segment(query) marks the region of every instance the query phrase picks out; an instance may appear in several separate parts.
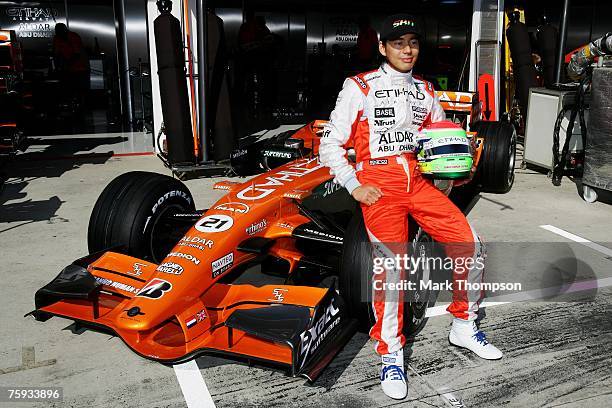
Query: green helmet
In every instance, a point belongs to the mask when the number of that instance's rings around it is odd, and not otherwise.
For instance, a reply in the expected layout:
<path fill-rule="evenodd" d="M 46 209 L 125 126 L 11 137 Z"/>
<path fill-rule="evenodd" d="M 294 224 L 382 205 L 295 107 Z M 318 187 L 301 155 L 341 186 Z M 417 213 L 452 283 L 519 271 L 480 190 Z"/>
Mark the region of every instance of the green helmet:
<path fill-rule="evenodd" d="M 432 176 L 438 179 L 457 179 L 469 177 L 473 162 L 470 142 L 464 129 L 457 125 L 449 121 L 443 121 L 431 125 L 423 130 L 417 139 L 421 148 L 418 154 L 419 166 L 421 173 Z"/>

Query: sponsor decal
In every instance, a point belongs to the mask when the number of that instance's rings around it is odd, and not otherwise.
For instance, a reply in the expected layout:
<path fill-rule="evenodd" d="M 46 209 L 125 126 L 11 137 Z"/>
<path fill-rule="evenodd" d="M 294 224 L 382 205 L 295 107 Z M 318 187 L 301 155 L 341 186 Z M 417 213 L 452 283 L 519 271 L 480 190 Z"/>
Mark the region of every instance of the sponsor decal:
<path fill-rule="evenodd" d="M 377 126 L 383 126 L 387 127 L 392 126 L 396 123 L 395 119 L 387 120 L 379 119 L 375 119 L 373 123 Z"/>
<path fill-rule="evenodd" d="M 324 191 L 322 196 L 325 197 L 341 189 L 342 187 L 341 185 L 333 181 L 328 181 L 324 183 Z"/>
<path fill-rule="evenodd" d="M 367 89 L 367 84 L 358 76 L 354 76 L 353 79 L 358 83 L 361 88 L 366 89 Z"/>
<path fill-rule="evenodd" d="M 127 309 L 124 310 L 129 317 L 134 317 L 140 315 L 145 315 L 145 313 L 141 312 L 141 310 L 138 306 Z"/>
<path fill-rule="evenodd" d="M 179 246 L 183 246 L 197 249 L 201 251 L 205 251 L 207 249 L 204 246 L 191 243 L 184 243 L 178 242 L 180 243 L 176 245 Z"/>
<path fill-rule="evenodd" d="M 116 289 L 126 292 L 131 293 L 137 293 L 138 289 L 133 286 L 126 284 L 114 281 L 109 279 L 96 276 L 95 275 L 95 279 L 97 283 Z"/>
<path fill-rule="evenodd" d="M 370 160 L 369 163 L 371 165 L 386 165 L 388 164 L 388 160 L 386 159 L 372 159 L 374 160 Z"/>
<path fill-rule="evenodd" d="M 354 43 L 357 41 L 358 31 L 356 25 L 350 19 L 341 17 L 331 18 L 329 21 L 331 26 L 335 28 L 335 43 Z"/>
<path fill-rule="evenodd" d="M 155 278 L 150 281 L 138 292 L 136 296 L 140 297 L 144 297 L 152 299 L 157 299 L 161 298 L 164 294 L 172 289 L 172 284 L 164 279 Z"/>
<path fill-rule="evenodd" d="M 298 178 L 302 177 L 321 168 L 322 166 L 318 161 L 318 157 L 297 162 L 287 167 L 286 170 L 276 172 L 269 176 L 265 177 L 265 182 L 254 183 L 236 194 L 239 199 L 252 201 L 262 199 L 275 192 L 280 186 L 284 186 L 287 182 L 291 182 Z M 310 165 L 314 162 L 314 166 Z"/>
<path fill-rule="evenodd" d="M 195 236 L 183 236 L 177 245 L 178 246 L 185 246 L 195 248 L 203 251 L 207 249 L 211 249 L 215 243 L 212 240 Z"/>
<path fill-rule="evenodd" d="M 182 266 L 176 263 L 170 262 L 164 262 L 157 267 L 156 271 L 159 271 L 165 273 L 176 275 L 181 275 L 184 270 Z"/>
<path fill-rule="evenodd" d="M 207 216 L 199 220 L 195 225 L 196 230 L 207 233 L 212 233 L 221 232 L 225 231 L 229 229 L 233 226 L 233 218 L 226 215 L 219 214 Z"/>
<path fill-rule="evenodd" d="M 178 214 L 174 214 L 173 217 L 184 218 L 199 218 L 203 215 L 200 213 L 180 213 Z"/>
<path fill-rule="evenodd" d="M 204 309 L 202 310 L 186 320 L 186 324 L 187 328 L 191 328 L 201 321 L 205 320 L 207 316 L 205 311 Z"/>
<path fill-rule="evenodd" d="M 142 273 L 142 268 L 147 266 L 146 264 L 138 263 L 134 263 L 133 266 L 133 270 L 130 272 L 127 273 L 136 276 L 140 276 Z"/>
<path fill-rule="evenodd" d="M 57 8 L 37 7 L 10 7 L 6 9 L 6 17 L 14 24 L 10 29 L 14 29 L 18 38 L 53 38 L 54 32 L 55 21 L 59 14 Z M 4 5 L 15 5 L 19 2 L 3 2 Z M 36 3 L 30 3 L 30 5 L 40 5 Z"/>
<path fill-rule="evenodd" d="M 394 118 L 395 116 L 394 107 L 389 107 L 385 108 L 375 108 L 375 118 Z"/>
<path fill-rule="evenodd" d="M 274 150 L 265 150 L 262 152 L 264 157 L 281 158 L 285 158 L 290 159 L 294 157 L 294 154 L 291 152 L 280 151 Z"/>
<path fill-rule="evenodd" d="M 295 190 L 288 192 L 283 195 L 285 198 L 298 199 L 298 200 L 302 198 L 303 198 L 304 193 L 308 193 L 307 192 L 306 190 Z"/>
<path fill-rule="evenodd" d="M 173 190 L 171 191 L 166 193 L 158 199 L 158 200 L 155 204 L 152 209 L 152 213 L 154 214 L 159 206 L 165 201 L 170 198 L 175 197 L 180 197 L 187 201 L 187 202 L 191 204 L 191 199 L 187 193 L 183 191 L 179 190 Z"/>
<path fill-rule="evenodd" d="M 469 140 L 468 142 L 467 138 L 457 137 L 447 136 L 449 137 L 444 137 L 432 140 L 428 143 L 431 143 L 432 147 L 441 146 L 443 145 L 454 144 L 469 145 Z"/>
<path fill-rule="evenodd" d="M 412 27 L 415 26 L 415 22 L 411 20 L 401 19 L 399 20 L 395 20 L 392 25 L 393 25 L 394 28 L 401 26 L 408 26 Z"/>
<path fill-rule="evenodd" d="M 200 260 L 194 256 L 190 254 L 186 254 L 178 252 L 172 252 L 167 255 L 167 257 L 174 257 L 186 259 L 192 262 L 196 265 L 200 265 Z"/>
<path fill-rule="evenodd" d="M 230 155 L 232 159 L 238 158 L 247 154 L 247 150 L 245 149 L 241 149 L 239 150 L 233 151 Z"/>
<path fill-rule="evenodd" d="M 300 335 L 301 339 L 301 344 L 300 353 L 302 360 L 301 366 L 303 366 L 309 356 L 312 356 L 326 337 L 340 322 L 339 309 L 334 306 L 334 300 L 332 297 L 330 304 L 324 312 L 312 326 L 311 328 L 305 331 Z"/>
<path fill-rule="evenodd" d="M 379 140 L 379 144 L 404 143 L 406 142 L 410 143 L 414 143 L 414 134 L 409 131 L 397 131 L 395 132 L 382 133 Z"/>
<path fill-rule="evenodd" d="M 416 105 L 411 105 L 411 108 L 413 112 L 417 112 L 426 114 L 429 113 L 428 109 L 424 107 Z"/>
<path fill-rule="evenodd" d="M 317 236 L 328 238 L 336 240 L 343 241 L 343 237 L 337 236 L 320 231 L 307 228 L 305 228 L 304 231 Z"/>
<path fill-rule="evenodd" d="M 213 279 L 229 269 L 233 265 L 234 257 L 233 251 L 232 252 L 212 262 L 211 267 L 212 265 L 212 277 Z"/>
<path fill-rule="evenodd" d="M 387 364 L 395 364 L 397 359 L 398 358 L 394 357 L 383 356 L 382 361 Z"/>
<path fill-rule="evenodd" d="M 267 226 L 268 225 L 266 219 L 264 219 L 260 221 L 252 224 L 248 227 L 245 230 L 248 235 L 253 235 L 264 230 Z"/>
<path fill-rule="evenodd" d="M 428 114 L 414 113 L 412 118 L 423 121 L 426 119 L 427 115 Z"/>
<path fill-rule="evenodd" d="M 331 134 L 331 130 L 327 129 L 323 131 L 322 136 L 323 138 L 324 136 L 324 138 L 329 136 Z"/>
<path fill-rule="evenodd" d="M 273 302 L 282 303 L 284 300 L 284 296 L 285 292 L 288 292 L 288 289 L 276 288 L 275 288 L 272 293 L 272 298 L 271 298 L 266 299 Z"/>
<path fill-rule="evenodd" d="M 394 89 L 383 89 L 375 91 L 375 98 L 384 98 L 395 97 L 406 96 L 413 99 L 420 100 L 425 100 L 425 94 L 420 91 L 419 89 L 411 90 L 404 88 L 396 88 Z"/>
<path fill-rule="evenodd" d="M 277 225 L 282 228 L 289 229 L 289 230 L 293 230 L 294 228 L 295 227 L 290 224 L 286 223 L 278 223 Z"/>

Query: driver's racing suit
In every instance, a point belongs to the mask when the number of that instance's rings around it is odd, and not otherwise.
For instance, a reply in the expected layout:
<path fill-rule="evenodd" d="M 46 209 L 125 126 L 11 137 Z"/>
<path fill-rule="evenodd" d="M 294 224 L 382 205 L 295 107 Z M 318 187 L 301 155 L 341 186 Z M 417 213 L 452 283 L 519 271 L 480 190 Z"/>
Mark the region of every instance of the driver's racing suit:
<path fill-rule="evenodd" d="M 415 220 L 435 241 L 443 243 L 456 243 L 446 249 L 448 258 L 474 258 L 481 249 L 480 242 L 461 211 L 438 189 L 418 171 L 415 153 L 417 146 L 417 134 L 428 124 L 444 120 L 445 116 L 431 84 L 408 73 L 397 72 L 385 63 L 377 70 L 357 75 L 346 79 L 322 136 L 319 149 L 321 163 L 329 167 L 337 182 L 348 189 L 349 193 L 362 184 L 374 185 L 382 190 L 383 196 L 371 206 L 361 204 L 366 228 L 375 254 L 382 252 L 389 257 L 406 251 L 408 235 L 407 214 L 411 215 Z M 405 342 L 403 331 L 403 294 L 401 290 L 373 290 L 372 306 L 377 321 L 370 331 L 370 336 L 377 341 L 375 350 L 380 354 L 392 353 L 402 348 Z M 457 318 L 475 320 L 481 293 L 462 292 L 453 284 L 453 301 L 447 309 Z M 387 269 L 375 278 L 388 282 L 395 282 L 403 277 L 404 271 Z M 354 147 L 357 163 L 355 169 L 347 160 L 345 147 Z M 469 271 L 469 280 L 479 279 L 483 269 L 475 267 Z M 453 280 L 460 278 L 456 266 Z"/>

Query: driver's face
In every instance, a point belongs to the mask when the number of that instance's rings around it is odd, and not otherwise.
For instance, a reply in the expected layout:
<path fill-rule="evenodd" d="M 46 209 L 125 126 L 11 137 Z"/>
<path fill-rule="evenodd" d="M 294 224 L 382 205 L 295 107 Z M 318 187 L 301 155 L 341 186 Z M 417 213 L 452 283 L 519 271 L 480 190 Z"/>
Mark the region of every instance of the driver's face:
<path fill-rule="evenodd" d="M 397 39 L 391 40 L 384 42 L 379 42 L 379 50 L 382 55 L 386 57 L 387 61 L 391 67 L 400 72 L 408 72 L 412 70 L 417 60 L 419 52 L 419 40 L 416 34 L 408 33 Z"/>

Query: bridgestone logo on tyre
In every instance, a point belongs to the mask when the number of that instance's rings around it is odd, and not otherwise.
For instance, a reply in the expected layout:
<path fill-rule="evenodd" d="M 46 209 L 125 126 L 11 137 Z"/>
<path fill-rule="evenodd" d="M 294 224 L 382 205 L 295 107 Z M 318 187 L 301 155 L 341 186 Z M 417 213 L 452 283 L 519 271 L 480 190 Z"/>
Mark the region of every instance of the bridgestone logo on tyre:
<path fill-rule="evenodd" d="M 158 199 L 154 206 L 153 205 L 152 212 L 153 214 L 157 211 L 158 207 L 163 204 L 166 200 L 172 197 L 180 197 L 182 198 L 190 204 L 191 204 L 191 199 L 187 193 L 183 191 L 179 190 L 173 190 L 166 193 Z"/>

